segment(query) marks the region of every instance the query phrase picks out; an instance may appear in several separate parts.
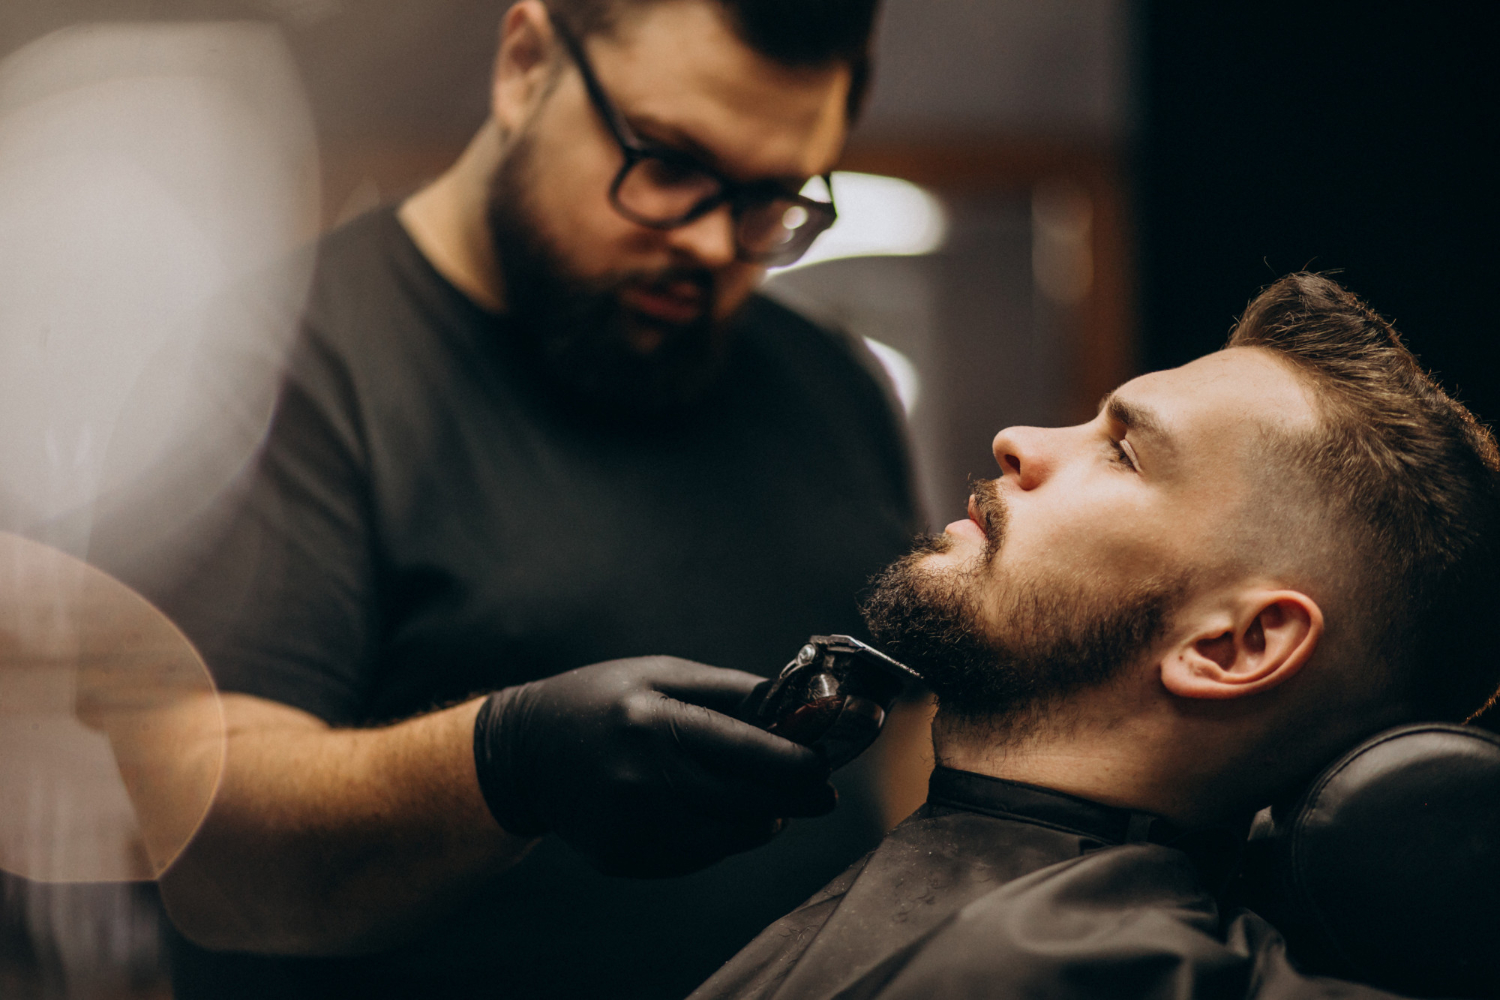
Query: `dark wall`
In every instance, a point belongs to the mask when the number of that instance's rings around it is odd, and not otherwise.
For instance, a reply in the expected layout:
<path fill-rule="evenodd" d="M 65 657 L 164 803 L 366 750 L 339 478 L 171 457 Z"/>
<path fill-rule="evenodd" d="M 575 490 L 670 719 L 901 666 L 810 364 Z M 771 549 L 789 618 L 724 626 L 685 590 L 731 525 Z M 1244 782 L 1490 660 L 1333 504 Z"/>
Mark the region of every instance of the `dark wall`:
<path fill-rule="evenodd" d="M 1136 160 L 1141 259 L 1143 358 L 1153 368 L 1175 365 L 1218 345 L 1250 294 L 1276 276 L 1299 268 L 1342 269 L 1341 279 L 1396 322 L 1412 346 L 1486 421 L 1500 423 L 1500 371 L 1495 344 L 1500 331 L 1500 250 L 1497 78 L 1500 5 L 1480 3 L 1144 2 L 1139 9 L 1143 126 Z"/>

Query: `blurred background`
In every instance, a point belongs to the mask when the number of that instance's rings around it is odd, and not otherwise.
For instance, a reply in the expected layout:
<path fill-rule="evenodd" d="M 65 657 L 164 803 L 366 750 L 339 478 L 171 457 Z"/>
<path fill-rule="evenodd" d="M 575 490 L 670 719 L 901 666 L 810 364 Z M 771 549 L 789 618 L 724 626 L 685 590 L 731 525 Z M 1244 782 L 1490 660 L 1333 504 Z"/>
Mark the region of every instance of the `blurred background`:
<path fill-rule="evenodd" d="M 1497 129 L 1497 7 L 1483 4 L 1201 3 L 1145 0 L 886 0 L 873 97 L 844 162 L 835 186 L 844 220 L 804 264 L 770 277 L 768 292 L 872 342 L 909 414 L 924 501 L 934 526 L 960 511 L 967 477 L 990 472 L 989 439 L 1003 425 L 1084 420 L 1105 391 L 1140 370 L 1177 365 L 1220 344 L 1247 298 L 1278 275 L 1302 268 L 1330 270 L 1393 319 L 1419 354 L 1487 421 L 1500 420 L 1500 370 L 1494 363 L 1499 220 L 1492 146 Z M 194 308 L 196 284 L 219 283 L 374 206 L 406 196 L 449 164 L 481 121 L 503 0 L 4 0 L 0 24 L 0 357 L 68 383 L 47 331 L 72 330 L 72 356 L 98 363 L 99 316 L 113 332 L 104 389 L 49 397 L 45 428 L 0 399 L 0 526 L 86 553 L 87 527 L 68 515 L 109 475 L 68 414 L 163 355 L 159 331 Z M 164 996 L 149 888 L 44 887 L 7 874 L 0 883 L 0 996 Z M 21 143 L 37 141 L 52 166 L 63 152 L 115 183 L 124 165 L 140 182 L 80 198 L 92 175 L 37 171 Z M 137 274 L 177 276 L 170 307 L 112 292 Z M 127 89 L 135 128 L 108 128 Z M 79 254 L 36 252 L 48 239 Z M 31 469 L 55 470 L 39 492 Z"/>

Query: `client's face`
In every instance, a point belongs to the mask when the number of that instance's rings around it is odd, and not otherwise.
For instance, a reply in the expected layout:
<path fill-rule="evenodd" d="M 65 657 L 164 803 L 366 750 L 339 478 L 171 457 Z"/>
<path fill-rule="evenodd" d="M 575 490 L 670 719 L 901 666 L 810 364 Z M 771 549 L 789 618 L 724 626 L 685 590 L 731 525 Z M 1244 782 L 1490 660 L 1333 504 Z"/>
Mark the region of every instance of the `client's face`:
<path fill-rule="evenodd" d="M 1070 428 L 1009 427 L 993 440 L 1001 477 L 975 483 L 967 518 L 953 523 L 883 575 L 865 609 L 872 631 L 891 653 L 927 676 L 947 718 L 1001 728 L 1023 726 L 1076 691 L 1106 684 L 1134 664 L 1143 663 L 1173 634 L 1175 612 L 1198 591 L 1254 569 L 1243 535 L 1233 529 L 1256 499 L 1254 477 L 1277 475 L 1272 429 L 1311 425 L 1314 415 L 1308 398 L 1294 374 L 1270 355 L 1254 349 L 1233 349 L 1206 356 L 1184 367 L 1136 378 L 1111 395 L 1091 422 Z"/>

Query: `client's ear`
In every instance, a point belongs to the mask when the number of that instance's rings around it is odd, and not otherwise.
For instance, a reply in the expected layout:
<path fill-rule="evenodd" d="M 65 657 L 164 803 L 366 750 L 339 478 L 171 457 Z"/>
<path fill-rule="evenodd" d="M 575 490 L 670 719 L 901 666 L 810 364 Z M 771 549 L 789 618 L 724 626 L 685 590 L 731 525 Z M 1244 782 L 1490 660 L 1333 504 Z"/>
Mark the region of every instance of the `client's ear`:
<path fill-rule="evenodd" d="M 1294 591 L 1259 590 L 1241 594 L 1231 609 L 1222 610 L 1168 651 L 1161 663 L 1161 678 L 1167 690 L 1180 697 L 1221 700 L 1245 696 L 1267 690 L 1293 677 L 1310 658 L 1323 633 L 1323 617 L 1319 606 L 1307 595 Z"/>

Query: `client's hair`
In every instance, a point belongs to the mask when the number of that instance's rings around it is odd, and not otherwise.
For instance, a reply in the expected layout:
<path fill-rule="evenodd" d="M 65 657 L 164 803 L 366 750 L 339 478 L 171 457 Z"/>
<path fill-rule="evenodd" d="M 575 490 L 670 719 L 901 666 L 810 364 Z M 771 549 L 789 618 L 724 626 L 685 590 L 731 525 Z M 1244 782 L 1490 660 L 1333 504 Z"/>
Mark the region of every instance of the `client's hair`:
<path fill-rule="evenodd" d="M 1278 280 L 1252 300 L 1230 336 L 1229 346 L 1266 348 L 1293 365 L 1312 387 L 1321 429 L 1291 445 L 1291 462 L 1305 473 L 1315 500 L 1331 513 L 1355 588 L 1367 611 L 1356 646 L 1376 679 L 1382 668 L 1413 712 L 1431 718 L 1464 719 L 1493 702 L 1500 670 L 1489 635 L 1500 588 L 1500 458 L 1493 435 L 1424 371 L 1390 323 L 1336 282 L 1314 273 L 1297 273 Z"/>
<path fill-rule="evenodd" d="M 849 118 L 857 118 L 869 86 L 871 38 L 879 0 L 702 0 L 717 5 L 740 38 L 754 50 L 772 60 L 791 67 L 819 67 L 840 62 L 849 66 L 852 76 L 848 107 Z M 621 11 L 667 0 L 547 0 L 548 9 L 580 37 L 612 31 Z"/>

